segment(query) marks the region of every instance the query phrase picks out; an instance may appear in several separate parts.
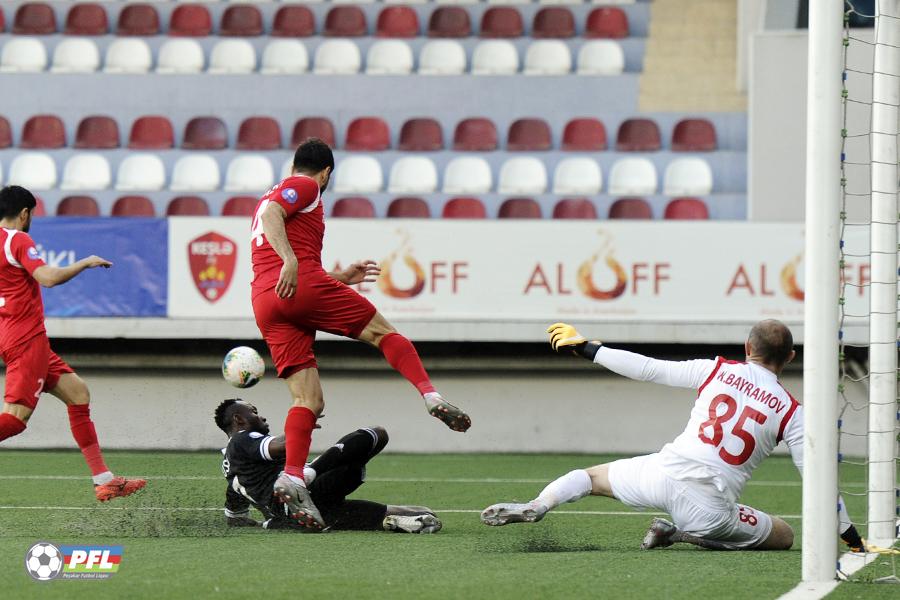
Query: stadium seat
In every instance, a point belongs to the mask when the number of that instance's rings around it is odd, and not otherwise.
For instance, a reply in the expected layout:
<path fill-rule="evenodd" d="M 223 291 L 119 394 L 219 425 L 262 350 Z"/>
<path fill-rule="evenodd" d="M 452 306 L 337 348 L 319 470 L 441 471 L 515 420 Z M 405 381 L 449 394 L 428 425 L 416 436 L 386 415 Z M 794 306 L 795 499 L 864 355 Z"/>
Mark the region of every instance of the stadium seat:
<path fill-rule="evenodd" d="M 557 202 L 554 207 L 552 217 L 555 219 L 597 219 L 597 215 L 595 206 L 590 200 L 582 198 L 576 199 L 563 199 Z"/>
<path fill-rule="evenodd" d="M 595 195 L 600 193 L 602 185 L 602 174 L 599 166 L 595 160 L 587 157 L 578 156 L 566 158 L 558 163 L 554 172 L 553 193 L 563 195 Z"/>
<path fill-rule="evenodd" d="M 487 5 L 523 5 L 521 4 L 527 5 L 532 3 L 532 0 L 486 0 Z"/>
<path fill-rule="evenodd" d="M 430 14 L 428 29 L 428 37 L 437 38 L 463 38 L 468 37 L 471 33 L 471 23 L 468 11 L 458 6 L 439 6 Z"/>
<path fill-rule="evenodd" d="M 336 148 L 336 137 L 334 127 L 332 123 L 328 118 L 322 117 L 307 117 L 298 120 L 293 129 L 291 139 L 291 146 L 295 148 L 306 139 L 311 138 L 319 138 L 332 148 Z"/>
<path fill-rule="evenodd" d="M 271 162 L 265 156 L 256 154 L 242 154 L 231 160 L 227 168 L 225 177 L 224 190 L 230 192 L 253 192 L 261 194 L 275 183 L 275 177 Z"/>
<path fill-rule="evenodd" d="M 705 160 L 694 157 L 686 157 L 673 160 L 667 167 L 664 176 L 664 194 L 668 196 L 706 195 L 711 193 L 713 188 L 713 177 L 711 168 Z"/>
<path fill-rule="evenodd" d="M 516 8 L 508 6 L 494 6 L 486 9 L 482 15 L 479 35 L 483 38 L 514 38 L 521 37 L 524 33 L 524 24 L 520 13 Z"/>
<path fill-rule="evenodd" d="M 408 156 L 399 159 L 393 163 L 390 171 L 388 183 L 388 191 L 392 193 L 399 193 L 426 194 L 436 192 L 438 185 L 438 177 L 436 167 L 430 159 L 422 156 Z"/>
<path fill-rule="evenodd" d="M 466 54 L 462 45 L 454 40 L 433 40 L 425 43 L 420 50 L 418 73 L 422 75 L 460 75 L 465 72 L 467 64 Z"/>
<path fill-rule="evenodd" d="M 224 122 L 216 117 L 195 117 L 190 120 L 185 127 L 183 140 L 181 147 L 185 149 L 202 150 L 214 150 L 226 148 L 228 143 L 227 132 Z"/>
<path fill-rule="evenodd" d="M 509 198 L 502 203 L 498 212 L 498 218 L 509 219 L 538 219 L 542 218 L 542 212 L 539 204 L 533 198 Z"/>
<path fill-rule="evenodd" d="M 97 149 L 105 149 L 118 148 L 120 145 L 118 124 L 114 119 L 108 116 L 88 116 L 81 120 L 77 128 L 74 148 Z"/>
<path fill-rule="evenodd" d="M 334 191 L 340 193 L 373 193 L 381 191 L 383 187 L 383 176 L 381 167 L 377 160 L 371 156 L 365 155 L 350 155 L 340 161 L 336 168 Z"/>
<path fill-rule="evenodd" d="M 281 148 L 281 132 L 277 121 L 270 117 L 257 116 L 248 118 L 241 122 L 237 137 L 236 148 L 240 150 L 275 150 Z"/>
<path fill-rule="evenodd" d="M 401 38 L 413 38 L 419 35 L 419 25 L 417 13 L 410 6 L 389 6 L 382 9 L 378 16 L 376 26 L 376 37 Z"/>
<path fill-rule="evenodd" d="M 298 74 L 305 73 L 309 67 L 309 59 L 306 47 L 301 42 L 291 39 L 277 39 L 268 43 L 263 51 L 260 72 L 268 75 L 291 74 Z"/>
<path fill-rule="evenodd" d="M 314 61 L 314 74 L 355 74 L 359 72 L 361 64 L 361 55 L 358 46 L 350 40 L 340 39 L 322 41 L 316 49 Z"/>
<path fill-rule="evenodd" d="M 466 118 L 457 124 L 454 134 L 453 149 L 457 151 L 495 151 L 498 146 L 498 135 L 495 124 L 488 118 Z"/>
<path fill-rule="evenodd" d="M 156 154 L 131 154 L 122 161 L 118 168 L 115 189 L 121 191 L 157 191 L 163 189 L 165 185 L 165 168 L 161 159 Z"/>
<path fill-rule="evenodd" d="M 713 125 L 709 120 L 701 118 L 688 118 L 680 121 L 676 124 L 672 136 L 672 151 L 714 151 L 717 146 L 716 132 Z"/>
<path fill-rule="evenodd" d="M 565 151 L 575 151 L 590 152 L 607 150 L 607 134 L 604 124 L 596 118 L 576 118 L 569 121 L 565 126 L 562 137 L 561 149 Z"/>
<path fill-rule="evenodd" d="M 397 197 L 389 205 L 387 211 L 387 217 L 392 218 L 431 218 L 431 212 L 428 204 L 422 198 L 414 197 Z"/>
<path fill-rule="evenodd" d="M 664 215 L 664 219 L 704 220 L 709 218 L 708 209 L 706 205 L 702 200 L 697 198 L 686 197 L 673 199 L 665 208 Z"/>
<path fill-rule="evenodd" d="M 246 217 L 254 215 L 259 199 L 255 196 L 236 196 L 228 199 L 223 206 L 222 211 L 222 216 L 235 216 Z"/>
<path fill-rule="evenodd" d="M 235 4 L 227 7 L 222 14 L 218 35 L 225 36 L 239 36 L 243 37 L 258 36 L 263 33 L 263 24 L 262 15 L 257 7 L 249 4 Z"/>
<path fill-rule="evenodd" d="M 390 132 L 387 123 L 379 117 L 361 117 L 353 120 L 349 125 L 346 134 L 344 149 L 351 151 L 378 151 L 387 150 L 390 146 Z"/>
<path fill-rule="evenodd" d="M 533 21 L 531 33 L 531 37 L 536 38 L 572 38 L 575 34 L 575 20 L 573 14 L 568 8 L 554 6 L 540 8 L 535 14 Z"/>
<path fill-rule="evenodd" d="M 162 74 L 173 74 L 198 73 L 203 70 L 205 63 L 205 56 L 202 48 L 197 41 L 189 39 L 175 39 L 164 42 L 158 50 L 156 72 Z"/>
<path fill-rule="evenodd" d="M 117 20 L 116 35 L 123 36 L 153 36 L 160 34 L 160 23 L 159 16 L 155 8 L 148 4 L 127 4 L 120 12 Z"/>
<path fill-rule="evenodd" d="M 2 9 L 0 9 L 0 33 L 1 33 L 5 32 L 6 28 L 6 26 L 5 17 Z"/>
<path fill-rule="evenodd" d="M 588 38 L 606 38 L 619 39 L 628 37 L 629 33 L 629 27 L 627 15 L 622 9 L 615 7 L 602 7 L 594 9 L 589 13 L 585 22 L 585 29 L 584 36 Z"/>
<path fill-rule="evenodd" d="M 652 210 L 649 204 L 643 198 L 620 198 L 611 205 L 609 211 L 608 218 L 613 219 L 653 219 Z"/>
<path fill-rule="evenodd" d="M 502 194 L 541 194 L 547 191 L 547 173 L 543 162 L 539 159 L 532 157 L 514 157 L 506 160 L 501 167 L 500 171 L 497 191 Z"/>
<path fill-rule="evenodd" d="M 29 118 L 24 124 L 19 147 L 24 148 L 44 148 L 48 149 L 65 147 L 66 143 L 65 127 L 61 119 L 55 115 L 36 115 Z"/>
<path fill-rule="evenodd" d="M 463 219 L 483 219 L 488 218 L 484 204 L 478 198 L 466 197 L 452 198 L 444 204 L 442 212 L 442 218 Z"/>
<path fill-rule="evenodd" d="M 586 76 L 620 75 L 624 72 L 625 64 L 624 51 L 618 43 L 608 40 L 595 40 L 584 43 L 578 53 L 576 74 Z"/>
<path fill-rule="evenodd" d="M 489 164 L 482 158 L 470 156 L 461 156 L 453 159 L 446 165 L 443 180 L 443 192 L 454 194 L 480 194 L 490 192 L 493 184 L 492 172 Z"/>
<path fill-rule="evenodd" d="M 13 140 L 11 127 L 8 120 L 4 117 L 0 116 L 0 148 L 7 148 L 13 146 Z M 0 183 L 2 183 L 1 179 Z"/>
<path fill-rule="evenodd" d="M 346 197 L 337 200 L 334 204 L 331 213 L 331 217 L 342 218 L 375 218 L 375 210 L 371 201 L 365 197 Z"/>
<path fill-rule="evenodd" d="M 661 150 L 661 137 L 659 128 L 654 120 L 642 118 L 626 119 L 620 126 L 617 133 L 616 150 L 627 152 L 644 152 Z"/>
<path fill-rule="evenodd" d="M 480 42 L 475 46 L 472 57 L 472 75 L 513 75 L 518 71 L 519 65 L 518 53 L 515 46 L 507 40 L 489 40 Z"/>
<path fill-rule="evenodd" d="M 60 190 L 103 190 L 109 188 L 112 182 L 111 172 L 109 163 L 102 155 L 94 153 L 78 153 L 69 158 L 64 167 Z"/>
<path fill-rule="evenodd" d="M 97 71 L 100 66 L 100 57 L 99 50 L 95 42 L 90 39 L 80 38 L 66 38 L 59 42 L 54 49 L 52 66 L 50 70 L 54 73 L 91 73 Z"/>
<path fill-rule="evenodd" d="M 552 146 L 551 129 L 545 120 L 537 118 L 523 118 L 515 121 L 510 125 L 507 140 L 507 151 L 543 151 L 550 150 Z"/>
<path fill-rule="evenodd" d="M 150 115 L 140 117 L 133 122 L 129 136 L 128 147 L 132 149 L 166 149 L 174 147 L 174 133 L 172 125 L 167 117 Z"/>
<path fill-rule="evenodd" d="M 119 197 L 114 203 L 111 210 L 111 216 L 116 217 L 156 217 L 155 207 L 151 200 L 145 196 L 133 195 Z"/>
<path fill-rule="evenodd" d="M 13 160 L 10 166 L 6 183 L 10 185 L 18 185 L 34 191 L 50 190 L 57 186 L 57 172 L 55 162 L 48 154 L 36 152 L 25 152 L 17 155 Z"/>
<path fill-rule="evenodd" d="M 104 64 L 104 72 L 118 74 L 126 73 L 131 74 L 141 74 L 148 73 L 152 67 L 152 54 L 149 46 L 143 39 L 133 38 L 127 38 L 113 40 L 107 48 Z"/>
<path fill-rule="evenodd" d="M 657 174 L 653 163 L 647 159 L 635 157 L 621 159 L 614 163 L 609 174 L 608 193 L 615 195 L 623 195 L 638 194 L 647 195 L 654 194 L 657 189 Z"/>
<path fill-rule="evenodd" d="M 529 45 L 526 52 L 523 71 L 525 75 L 568 75 L 572 69 L 572 56 L 567 44 L 559 40 L 538 40 Z"/>
<path fill-rule="evenodd" d="M 366 73 L 372 75 L 409 75 L 413 69 L 414 60 L 411 48 L 407 43 L 401 40 L 388 39 L 375 41 L 369 48 L 366 58 Z"/>
<path fill-rule="evenodd" d="M 210 56 L 209 73 L 214 74 L 249 74 L 256 70 L 256 55 L 254 47 L 249 41 L 242 39 L 225 39 L 216 43 L 212 48 Z"/>
<path fill-rule="evenodd" d="M 167 206 L 166 211 L 166 216 L 210 216 L 209 206 L 204 198 L 197 196 L 179 196 L 172 199 Z"/>
<path fill-rule="evenodd" d="M 32 214 L 35 217 L 43 217 L 47 216 L 46 208 L 44 203 L 40 196 L 35 196 L 36 203 L 36 207 L 33 209 Z"/>
<path fill-rule="evenodd" d="M 90 196 L 79 195 L 77 196 L 70 196 L 63 198 L 57 206 L 56 211 L 56 216 L 77 217 L 100 217 L 100 212 L 99 207 L 95 199 Z"/>
<path fill-rule="evenodd" d="M 337 5 L 330 8 L 326 16 L 323 35 L 333 37 L 360 37 L 366 35 L 368 31 L 366 17 L 364 12 L 359 7 L 351 5 Z"/>
<path fill-rule="evenodd" d="M 307 37 L 315 35 L 315 18 L 313 13 L 308 7 L 301 5 L 286 5 L 280 7 L 274 15 L 271 36 L 280 37 Z"/>
<path fill-rule="evenodd" d="M 24 37 L 12 37 L 4 44 L 0 56 L 0 72 L 39 72 L 46 70 L 48 59 L 46 49 L 39 39 Z"/>
<path fill-rule="evenodd" d="M 207 8 L 203 5 L 186 3 L 186 4 L 179 3 L 172 12 L 170 17 L 168 35 L 172 36 L 189 37 L 205 37 L 210 35 L 212 31 L 212 21 L 211 16 Z"/>
<path fill-rule="evenodd" d="M 105 9 L 100 4 L 90 3 L 80 3 L 72 6 L 67 13 L 64 29 L 64 33 L 68 35 L 75 35 L 98 36 L 106 34 L 109 29 L 108 19 Z"/>
<path fill-rule="evenodd" d="M 191 154 L 180 158 L 175 162 L 172 173 L 172 177 L 169 189 L 176 191 L 212 191 L 218 189 L 220 182 L 220 174 L 218 164 L 213 157 L 207 154 Z"/>
<path fill-rule="evenodd" d="M 55 14 L 52 7 L 48 4 L 39 2 L 27 2 L 20 5 L 15 13 L 12 30 L 12 33 L 18 35 L 47 35 L 56 33 L 57 29 Z"/>
<path fill-rule="evenodd" d="M 420 152 L 437 151 L 443 149 L 443 132 L 439 122 L 431 118 L 414 118 L 406 121 L 401 128 L 398 145 L 398 149 L 402 151 L 415 151 Z"/>

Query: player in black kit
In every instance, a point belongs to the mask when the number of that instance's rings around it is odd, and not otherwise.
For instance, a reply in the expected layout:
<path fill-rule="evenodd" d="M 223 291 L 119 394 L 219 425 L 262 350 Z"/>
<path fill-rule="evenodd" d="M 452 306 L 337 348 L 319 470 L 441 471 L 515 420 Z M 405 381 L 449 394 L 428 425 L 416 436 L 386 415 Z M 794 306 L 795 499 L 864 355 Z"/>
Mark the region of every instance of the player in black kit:
<path fill-rule="evenodd" d="M 360 428 L 345 436 L 305 468 L 304 475 L 315 505 L 321 511 L 327 530 L 378 530 L 413 533 L 434 533 L 441 529 L 442 523 L 430 509 L 423 507 L 386 505 L 363 500 L 349 500 L 345 498 L 364 482 L 366 463 L 386 446 L 389 437 L 383 427 Z M 280 503 L 274 495 L 274 483 L 284 468 L 285 444 L 283 436 L 270 437 L 268 424 L 253 405 L 239 399 L 223 400 L 215 412 L 215 423 L 231 438 L 224 451 L 223 470 L 228 483 L 226 491 L 225 514 L 228 526 L 261 526 L 248 513 L 251 505 L 262 513 L 265 520 L 261 525 L 269 529 L 287 528 L 308 531 L 299 527 L 287 512 L 287 505 Z"/>

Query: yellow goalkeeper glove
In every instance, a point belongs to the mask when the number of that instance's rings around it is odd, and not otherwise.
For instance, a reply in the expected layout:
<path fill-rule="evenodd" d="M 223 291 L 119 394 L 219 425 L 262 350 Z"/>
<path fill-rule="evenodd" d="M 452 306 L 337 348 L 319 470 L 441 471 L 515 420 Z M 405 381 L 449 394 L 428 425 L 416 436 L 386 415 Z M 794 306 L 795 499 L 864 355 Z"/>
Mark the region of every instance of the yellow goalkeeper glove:
<path fill-rule="evenodd" d="M 579 355 L 589 360 L 593 361 L 598 351 L 602 344 L 598 341 L 589 341 L 583 336 L 571 325 L 564 323 L 555 323 L 546 330 L 549 335 L 552 348 L 558 352 L 566 350 L 575 355 Z"/>

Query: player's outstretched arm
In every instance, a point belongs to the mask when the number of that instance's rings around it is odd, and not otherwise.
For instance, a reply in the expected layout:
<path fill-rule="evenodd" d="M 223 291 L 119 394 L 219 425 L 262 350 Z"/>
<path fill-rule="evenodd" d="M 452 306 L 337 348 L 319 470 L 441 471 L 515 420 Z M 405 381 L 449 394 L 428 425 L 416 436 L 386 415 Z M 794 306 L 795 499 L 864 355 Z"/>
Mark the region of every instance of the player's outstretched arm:
<path fill-rule="evenodd" d="M 283 298 L 291 296 L 296 292 L 298 273 L 298 262 L 295 254 L 288 240 L 285 228 L 285 219 L 287 214 L 283 207 L 276 202 L 270 202 L 261 216 L 261 220 L 264 234 L 269 243 L 282 260 L 283 264 L 275 290 L 278 297 Z"/>
<path fill-rule="evenodd" d="M 78 275 L 85 270 L 98 267 L 109 268 L 113 265 L 111 262 L 95 255 L 92 255 L 65 267 L 56 267 L 45 265 L 39 267 L 33 271 L 32 276 L 41 286 L 49 288 L 65 283 Z"/>

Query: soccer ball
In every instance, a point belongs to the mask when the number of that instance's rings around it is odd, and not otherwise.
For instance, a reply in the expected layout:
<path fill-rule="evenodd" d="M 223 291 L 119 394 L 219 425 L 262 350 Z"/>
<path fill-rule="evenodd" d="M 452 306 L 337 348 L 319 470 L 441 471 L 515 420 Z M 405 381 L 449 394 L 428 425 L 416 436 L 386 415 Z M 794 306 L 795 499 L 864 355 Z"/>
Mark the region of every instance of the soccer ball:
<path fill-rule="evenodd" d="M 45 581 L 53 579 L 58 576 L 61 571 L 63 564 L 63 558 L 58 548 L 52 544 L 45 542 L 38 542 L 30 548 L 26 554 L 25 563 L 26 569 L 33 578 L 41 581 Z"/>
<path fill-rule="evenodd" d="M 257 351 L 250 347 L 240 346 L 229 351 L 224 358 L 222 365 L 223 376 L 228 383 L 239 388 L 249 388 L 256 384 L 263 376 L 265 369 L 264 361 Z"/>

